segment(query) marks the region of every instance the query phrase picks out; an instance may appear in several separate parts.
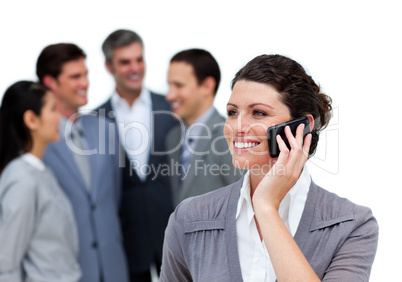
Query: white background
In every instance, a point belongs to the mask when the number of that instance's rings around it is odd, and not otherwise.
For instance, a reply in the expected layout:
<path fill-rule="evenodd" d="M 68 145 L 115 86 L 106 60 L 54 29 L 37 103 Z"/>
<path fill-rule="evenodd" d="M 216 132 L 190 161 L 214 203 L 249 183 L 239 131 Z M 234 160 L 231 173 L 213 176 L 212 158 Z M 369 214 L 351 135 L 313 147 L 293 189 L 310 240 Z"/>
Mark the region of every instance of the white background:
<path fill-rule="evenodd" d="M 399 191 L 402 187 L 400 180 L 402 153 L 400 111 L 402 71 L 402 21 L 400 4 L 395 1 L 228 1 L 220 0 L 188 1 L 169 0 L 153 1 L 149 0 L 139 1 L 25 1 L 2 1 L 0 5 L 0 98 L 11 83 L 23 79 L 35 80 L 35 63 L 40 52 L 46 45 L 61 42 L 72 42 L 82 47 L 88 55 L 87 62 L 90 84 L 88 109 L 92 109 L 106 100 L 113 90 L 113 83 L 104 66 L 101 44 L 108 34 L 118 28 L 128 28 L 136 31 L 144 38 L 147 69 L 145 83 L 150 89 L 165 94 L 167 89 L 166 76 L 169 59 L 178 51 L 192 47 L 206 48 L 215 56 L 221 67 L 222 81 L 215 103 L 220 113 L 225 114 L 225 106 L 230 95 L 230 82 L 237 70 L 253 57 L 265 53 L 278 53 L 291 57 L 303 65 L 325 92 L 333 98 L 334 119 L 322 136 L 317 154 L 311 161 L 309 166 L 314 180 L 323 187 L 357 203 L 371 207 L 380 225 L 380 237 L 378 249 L 372 272 L 371 281 L 393 281 L 400 277 L 401 233 L 401 199 Z"/>

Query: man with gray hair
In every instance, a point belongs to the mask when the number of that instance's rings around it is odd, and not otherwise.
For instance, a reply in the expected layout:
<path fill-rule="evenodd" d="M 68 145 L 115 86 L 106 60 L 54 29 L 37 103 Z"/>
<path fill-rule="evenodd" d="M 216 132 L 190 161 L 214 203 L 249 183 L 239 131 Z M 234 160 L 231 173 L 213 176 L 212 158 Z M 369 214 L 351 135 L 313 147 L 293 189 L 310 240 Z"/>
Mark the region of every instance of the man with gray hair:
<path fill-rule="evenodd" d="M 106 67 L 115 80 L 116 87 L 110 99 L 98 109 L 104 109 L 107 117 L 112 119 L 117 124 L 121 147 L 125 150 L 125 161 L 122 165 L 122 200 L 120 208 L 120 213 L 124 245 L 128 261 L 131 281 L 151 281 L 150 266 L 154 265 L 159 274 L 161 264 L 163 237 L 169 216 L 173 210 L 169 180 L 169 173 L 162 169 L 168 167 L 165 152 L 165 137 L 168 131 L 177 123 L 171 115 L 170 106 L 164 96 L 151 92 L 143 86 L 143 82 L 145 71 L 145 63 L 143 51 L 143 42 L 140 36 L 133 31 L 120 29 L 113 32 L 107 37 L 102 46 Z"/>

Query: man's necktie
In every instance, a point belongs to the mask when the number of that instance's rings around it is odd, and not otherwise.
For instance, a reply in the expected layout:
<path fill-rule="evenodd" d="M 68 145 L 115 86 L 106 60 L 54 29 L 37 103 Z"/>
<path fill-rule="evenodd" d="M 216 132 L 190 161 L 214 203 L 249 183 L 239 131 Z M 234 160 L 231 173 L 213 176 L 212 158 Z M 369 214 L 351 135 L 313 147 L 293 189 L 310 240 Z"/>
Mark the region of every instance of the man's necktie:
<path fill-rule="evenodd" d="M 183 143 L 181 156 L 180 159 L 181 164 L 181 168 L 180 173 L 181 171 L 181 175 L 180 179 L 183 181 L 187 174 L 186 172 L 192 156 L 192 154 L 189 147 L 191 147 L 192 142 L 193 144 L 193 139 L 191 138 L 185 138 Z"/>

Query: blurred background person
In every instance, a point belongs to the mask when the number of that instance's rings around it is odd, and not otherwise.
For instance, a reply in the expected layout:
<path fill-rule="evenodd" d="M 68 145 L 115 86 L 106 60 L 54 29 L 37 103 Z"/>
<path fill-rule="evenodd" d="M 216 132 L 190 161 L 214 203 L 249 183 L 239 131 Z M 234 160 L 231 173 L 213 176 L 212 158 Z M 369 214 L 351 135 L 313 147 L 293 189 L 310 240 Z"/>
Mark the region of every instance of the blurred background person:
<path fill-rule="evenodd" d="M 72 281 L 78 281 L 80 277 L 80 269 L 77 262 L 78 250 L 78 242 L 76 226 L 71 205 L 66 196 L 59 186 L 54 176 L 42 161 L 43 155 L 48 144 L 59 139 L 59 132 L 58 128 L 60 116 L 56 108 L 55 98 L 50 90 L 39 84 L 29 81 L 19 81 L 10 86 L 5 92 L 0 109 L 0 281 Z"/>
<path fill-rule="evenodd" d="M 167 149 L 169 153 L 169 163 L 172 172 L 171 179 L 173 202 L 174 206 L 178 205 L 183 199 L 205 193 L 227 185 L 236 181 L 242 176 L 241 171 L 235 168 L 232 163 L 232 159 L 225 139 L 223 135 L 223 129 L 225 120 L 217 111 L 213 104 L 219 85 L 221 76 L 219 65 L 210 52 L 202 49 L 190 49 L 181 51 L 174 55 L 170 61 L 168 77 L 169 90 L 165 98 L 171 103 L 172 110 L 182 122 L 173 128 L 166 137 Z"/>
<path fill-rule="evenodd" d="M 44 157 L 44 161 L 53 171 L 58 181 L 72 204 L 78 228 L 79 240 L 79 255 L 78 260 L 82 270 L 82 282 L 102 282 L 128 281 L 128 274 L 125 255 L 123 249 L 121 231 L 118 214 L 118 208 L 120 201 L 120 191 L 121 175 L 118 169 L 118 159 L 116 153 L 107 151 L 117 146 L 117 140 L 109 139 L 108 127 L 104 118 L 91 115 L 79 115 L 79 108 L 87 103 L 88 73 L 85 63 L 86 55 L 82 49 L 75 44 L 67 43 L 59 43 L 50 45 L 44 48 L 37 59 L 36 72 L 39 79 L 42 83 L 52 90 L 56 101 L 56 106 L 62 117 L 60 124 L 61 139 L 47 147 Z"/>
<path fill-rule="evenodd" d="M 157 274 L 160 272 L 163 238 L 169 216 L 173 210 L 169 180 L 166 172 L 167 160 L 165 153 L 165 137 L 167 133 L 176 123 L 170 112 L 170 106 L 163 96 L 152 92 L 142 85 L 146 69 L 144 57 L 144 46 L 141 37 L 135 32 L 128 30 L 116 30 L 109 35 L 102 44 L 102 48 L 105 58 L 105 64 L 108 71 L 113 77 L 115 82 L 115 89 L 110 99 L 99 107 L 116 125 L 117 129 L 116 133 L 120 139 L 120 143 L 125 153 L 124 160 L 121 165 L 123 174 L 122 185 L 122 201 L 120 211 L 125 250 L 127 256 L 131 281 L 151 281 L 150 266 L 155 265 Z"/>

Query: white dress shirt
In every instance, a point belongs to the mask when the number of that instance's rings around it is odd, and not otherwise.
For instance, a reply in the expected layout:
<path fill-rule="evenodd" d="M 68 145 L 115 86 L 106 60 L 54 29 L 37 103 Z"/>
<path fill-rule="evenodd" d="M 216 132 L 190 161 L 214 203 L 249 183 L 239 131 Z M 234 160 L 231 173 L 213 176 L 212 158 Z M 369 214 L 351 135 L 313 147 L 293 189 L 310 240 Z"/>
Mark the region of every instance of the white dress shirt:
<path fill-rule="evenodd" d="M 264 242 L 260 239 L 256 225 L 250 193 L 249 173 L 248 171 L 244 178 L 237 207 L 236 220 L 236 224 L 237 240 L 242 277 L 245 282 L 250 281 L 255 281 L 274 282 L 276 277 L 269 255 Z M 296 183 L 286 195 L 281 203 L 278 211 L 281 218 L 292 236 L 294 236 L 298 227 L 304 208 L 311 181 L 311 177 L 305 165 L 302 173 Z"/>
<path fill-rule="evenodd" d="M 44 164 L 43 161 L 34 155 L 30 153 L 26 153 L 21 156 L 21 157 L 25 162 L 29 164 L 33 167 L 42 172 L 43 172 L 47 169 L 46 168 Z"/>
<path fill-rule="evenodd" d="M 130 161 L 132 166 L 141 180 L 145 181 L 147 174 L 149 170 L 147 166 L 153 138 L 152 106 L 151 95 L 148 89 L 143 88 L 139 96 L 131 106 L 115 91 L 112 96 L 111 101 L 112 106 L 116 114 L 116 118 L 120 140 Z"/>

